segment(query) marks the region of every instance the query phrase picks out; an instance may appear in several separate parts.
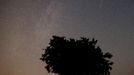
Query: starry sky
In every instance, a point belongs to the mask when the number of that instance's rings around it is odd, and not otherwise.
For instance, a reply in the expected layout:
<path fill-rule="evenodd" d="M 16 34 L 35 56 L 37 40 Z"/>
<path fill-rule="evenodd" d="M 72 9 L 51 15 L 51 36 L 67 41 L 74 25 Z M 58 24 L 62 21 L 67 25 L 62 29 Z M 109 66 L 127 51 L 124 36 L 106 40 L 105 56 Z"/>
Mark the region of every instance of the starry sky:
<path fill-rule="evenodd" d="M 111 75 L 134 75 L 134 39 L 134 0 L 0 0 L 0 75 L 55 75 L 53 74 L 48 74 L 47 72 L 44 68 L 44 63 L 43 63 L 38 59 L 41 57 L 42 51 L 43 53 L 42 48 L 45 48 L 47 46 L 52 35 L 56 35 L 69 37 L 78 38 L 82 36 L 91 38 L 95 38 L 100 41 L 98 41 L 98 46 L 100 46 L 104 52 L 109 52 L 113 54 L 115 56 L 111 59 L 114 61 L 113 70 L 111 71 Z"/>

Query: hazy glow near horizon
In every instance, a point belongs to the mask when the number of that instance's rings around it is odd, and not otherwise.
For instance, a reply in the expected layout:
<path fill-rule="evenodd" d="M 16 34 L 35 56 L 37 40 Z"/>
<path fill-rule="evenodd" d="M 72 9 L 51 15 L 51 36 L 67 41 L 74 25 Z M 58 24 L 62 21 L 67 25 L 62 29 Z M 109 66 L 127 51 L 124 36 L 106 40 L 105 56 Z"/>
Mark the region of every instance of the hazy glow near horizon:
<path fill-rule="evenodd" d="M 7 0 L 1 0 L 0 3 L 0 35 L 1 33 L 0 40 L 0 67 L 1 65 L 0 71 L 0 75 L 49 75 L 45 69 L 44 70 L 44 65 L 39 59 L 42 53 L 42 48 L 46 47 L 52 35 L 58 35 L 77 38 L 83 36 L 91 38 L 95 38 L 100 41 L 98 41 L 98 45 L 102 48 L 104 52 L 109 52 L 113 54 L 114 56 L 112 60 L 115 62 L 111 75 L 134 75 L 133 69 L 134 69 L 134 33 L 134 9 L 134 1 L 132 0 L 63 0 L 15 0 L 11 1 Z"/>

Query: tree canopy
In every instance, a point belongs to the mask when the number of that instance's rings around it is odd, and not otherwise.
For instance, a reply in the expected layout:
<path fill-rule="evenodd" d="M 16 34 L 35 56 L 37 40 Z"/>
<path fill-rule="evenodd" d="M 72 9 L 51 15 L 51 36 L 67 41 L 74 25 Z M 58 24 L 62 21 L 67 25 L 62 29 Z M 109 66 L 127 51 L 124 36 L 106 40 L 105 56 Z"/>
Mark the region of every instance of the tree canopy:
<path fill-rule="evenodd" d="M 90 40 L 89 39 L 89 38 L 82 37 L 79 39 L 72 39 L 74 38 L 67 39 L 64 37 L 57 36 L 53 36 L 50 40 L 49 46 L 46 46 L 48 47 L 42 50 L 45 50 L 43 54 L 42 55 L 41 60 L 46 63 L 45 67 L 49 73 L 55 73 L 61 75 L 110 75 L 110 70 L 112 70 L 112 66 L 113 62 L 111 61 L 110 60 L 112 56 L 111 54 L 107 52 L 108 53 L 103 53 L 100 47 L 95 45 L 97 44 L 97 42 L 94 38 Z"/>

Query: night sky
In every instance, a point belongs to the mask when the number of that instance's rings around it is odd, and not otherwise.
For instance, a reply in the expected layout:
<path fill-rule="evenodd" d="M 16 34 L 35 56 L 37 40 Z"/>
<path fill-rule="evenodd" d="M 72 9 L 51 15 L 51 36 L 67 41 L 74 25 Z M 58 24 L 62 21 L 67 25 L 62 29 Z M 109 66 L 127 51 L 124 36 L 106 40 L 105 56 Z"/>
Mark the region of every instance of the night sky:
<path fill-rule="evenodd" d="M 103 52 L 109 52 L 113 54 L 115 56 L 111 59 L 114 61 L 113 70 L 111 71 L 111 75 L 134 75 L 134 0 L 0 0 L 0 75 L 52 75 L 47 73 L 47 72 L 44 68 L 44 63 L 43 63 L 38 59 L 41 57 L 42 51 L 43 53 L 42 48 L 45 48 L 47 46 L 52 35 L 56 35 L 76 38 L 78 38 L 82 36 L 92 38 L 96 38 L 98 41 L 98 46 L 102 47 Z"/>

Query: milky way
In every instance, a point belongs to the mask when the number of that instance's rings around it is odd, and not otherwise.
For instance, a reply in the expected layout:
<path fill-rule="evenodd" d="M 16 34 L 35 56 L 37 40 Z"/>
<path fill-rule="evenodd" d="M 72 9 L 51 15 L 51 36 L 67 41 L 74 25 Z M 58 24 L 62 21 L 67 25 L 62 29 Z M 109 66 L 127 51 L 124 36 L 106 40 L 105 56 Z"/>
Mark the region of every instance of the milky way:
<path fill-rule="evenodd" d="M 134 1 L 132 0 L 12 0 L 14 1 L 8 0 L 0 0 L 0 35 L 0 66 L 1 66 L 0 70 L 0 75 L 49 75 L 44 68 L 44 65 L 39 59 L 42 53 L 42 48 L 44 48 L 48 45 L 49 39 L 50 39 L 52 35 L 58 35 L 77 38 L 83 36 L 91 38 L 95 38 L 100 41 L 98 41 L 98 45 L 102 48 L 104 52 L 109 52 L 113 54 L 114 56 L 112 60 L 115 62 L 111 75 L 134 75 L 133 68 L 134 70 L 134 54 L 133 56 L 134 50 L 134 20 L 134 9 Z"/>
<path fill-rule="evenodd" d="M 99 8 L 102 8 L 104 0 L 100 0 Z"/>

